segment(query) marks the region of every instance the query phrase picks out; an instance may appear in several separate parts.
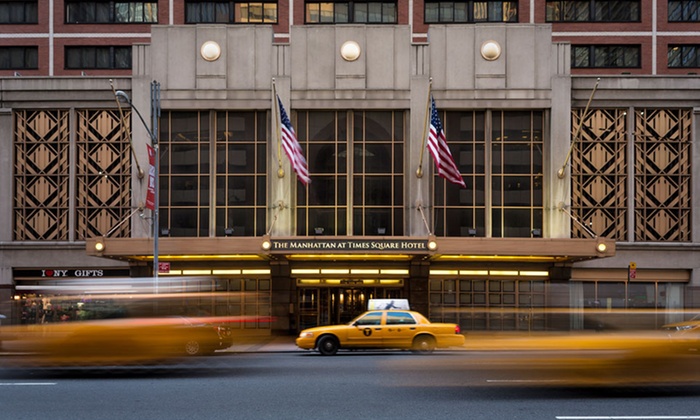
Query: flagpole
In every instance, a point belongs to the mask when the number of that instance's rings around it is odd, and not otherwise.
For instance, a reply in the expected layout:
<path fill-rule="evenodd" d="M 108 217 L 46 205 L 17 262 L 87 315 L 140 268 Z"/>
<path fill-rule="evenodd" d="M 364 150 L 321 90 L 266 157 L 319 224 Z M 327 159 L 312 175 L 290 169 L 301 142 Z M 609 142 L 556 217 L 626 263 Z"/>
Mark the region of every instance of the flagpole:
<path fill-rule="evenodd" d="M 281 151 L 281 132 L 279 112 L 279 99 L 276 90 L 276 85 L 275 78 L 272 78 L 273 94 L 273 99 L 274 105 L 273 109 L 274 117 L 274 123 L 276 127 L 277 138 L 278 160 L 278 177 L 283 179 L 284 175 L 284 170 L 282 166 Z"/>
<path fill-rule="evenodd" d="M 576 142 L 579 136 L 584 122 L 587 118 L 590 106 L 599 84 L 601 78 L 597 78 L 596 82 L 587 103 L 578 125 L 577 130 L 571 142 L 571 144 L 564 163 L 561 168 L 557 171 L 557 175 L 560 179 L 564 178 L 567 166 L 572 153 Z"/>
<path fill-rule="evenodd" d="M 419 161 L 418 168 L 416 171 L 416 176 L 421 179 L 423 174 L 422 168 L 422 164 L 423 156 L 425 148 L 425 144 L 427 135 L 427 127 L 429 118 L 430 110 L 430 104 L 432 80 L 432 76 L 429 80 L 428 98 L 426 102 L 426 109 L 422 139 L 422 144 L 421 144 Z"/>

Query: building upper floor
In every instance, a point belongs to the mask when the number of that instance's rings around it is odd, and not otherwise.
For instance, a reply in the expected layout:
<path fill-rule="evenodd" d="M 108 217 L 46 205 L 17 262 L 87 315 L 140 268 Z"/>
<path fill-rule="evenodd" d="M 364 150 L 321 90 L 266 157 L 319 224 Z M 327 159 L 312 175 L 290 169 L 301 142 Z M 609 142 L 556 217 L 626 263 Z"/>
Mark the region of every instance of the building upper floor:
<path fill-rule="evenodd" d="M 531 238 L 607 237 L 626 243 L 697 243 L 699 197 L 693 194 L 698 179 L 697 150 L 693 149 L 700 79 L 690 76 L 649 77 L 603 76 L 598 87 L 595 76 L 571 77 L 564 59 L 571 45 L 551 42 L 550 25 L 435 26 L 431 44 L 411 44 L 406 26 L 295 27 L 291 44 L 274 44 L 270 27 L 175 26 L 154 28 L 152 43 L 136 46 L 139 74 L 114 80 L 148 119 L 150 81 L 159 80 L 162 111 L 155 132 L 159 140 L 160 225 L 173 237 L 276 236 L 339 236 Z M 143 210 L 150 138 L 130 109 L 119 110 L 108 78 L 9 78 L 0 79 L 5 122 L 0 126 L 2 166 L 0 233 L 3 242 L 80 241 L 97 236 L 148 238 L 151 233 L 148 212 Z M 425 151 L 427 103 L 432 94 L 465 189 L 447 182 L 436 173 Z M 280 148 L 275 93 L 283 101 L 309 167 L 312 184 L 300 185 Z M 360 55 L 347 57 L 342 46 L 354 44 Z M 473 38 L 472 45 L 453 43 L 454 38 Z M 586 102 L 599 86 L 590 110 Z M 416 169 L 422 165 L 426 176 L 418 178 Z M 487 44 L 501 53 L 491 56 Z"/>
<path fill-rule="evenodd" d="M 699 0 L 575 0 L 499 0 L 477 1 L 389 0 L 370 1 L 266 0 L 257 1 L 139 0 L 103 1 L 61 0 L 42 2 L 35 0 L 2 0 L 0 4 L 0 76 L 121 76 L 131 74 L 133 65 L 132 44 L 150 42 L 152 25 L 255 25 L 272 26 L 274 43 L 290 43 L 293 26 L 361 25 L 408 26 L 412 43 L 429 43 L 429 28 L 434 25 L 523 24 L 551 24 L 553 40 L 572 43 L 571 60 L 572 74 L 694 74 L 700 66 Z"/>

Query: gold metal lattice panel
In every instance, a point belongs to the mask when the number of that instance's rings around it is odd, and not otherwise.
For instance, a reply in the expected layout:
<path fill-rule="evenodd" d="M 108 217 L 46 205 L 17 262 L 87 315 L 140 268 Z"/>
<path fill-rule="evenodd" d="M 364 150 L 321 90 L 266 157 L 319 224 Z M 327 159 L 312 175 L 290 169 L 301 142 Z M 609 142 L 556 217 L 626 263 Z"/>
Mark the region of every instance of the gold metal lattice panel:
<path fill-rule="evenodd" d="M 663 241 L 686 242 L 691 240 L 691 131 L 692 115 L 690 110 L 668 109 L 636 109 L 635 115 L 635 241 Z"/>
<path fill-rule="evenodd" d="M 583 124 L 578 141 L 574 139 L 575 145 L 572 155 L 572 201 L 571 210 L 574 217 L 587 226 L 597 235 L 617 240 L 626 240 L 627 232 L 627 170 L 626 111 L 621 109 L 605 109 L 591 110 L 583 122 L 584 109 L 573 109 L 572 114 L 572 138 L 578 130 L 579 125 Z M 579 224 L 572 222 L 572 237 L 585 237 L 589 236 Z"/>
<path fill-rule="evenodd" d="M 15 240 L 67 240 L 69 234 L 69 113 L 65 111 L 53 111 L 49 110 L 31 111 L 22 110 L 14 112 L 14 147 L 15 151 L 14 172 L 14 232 L 13 236 Z"/>
<path fill-rule="evenodd" d="M 76 144 L 77 148 L 76 181 L 76 238 L 80 239 L 107 234 L 111 229 L 116 228 L 111 237 L 130 237 L 130 223 L 118 224 L 123 220 L 129 217 L 131 197 L 130 191 L 131 173 L 129 130 L 124 130 L 121 124 L 119 112 L 111 110 L 83 110 L 77 112 Z M 124 120 L 129 121 L 128 110 Z"/>

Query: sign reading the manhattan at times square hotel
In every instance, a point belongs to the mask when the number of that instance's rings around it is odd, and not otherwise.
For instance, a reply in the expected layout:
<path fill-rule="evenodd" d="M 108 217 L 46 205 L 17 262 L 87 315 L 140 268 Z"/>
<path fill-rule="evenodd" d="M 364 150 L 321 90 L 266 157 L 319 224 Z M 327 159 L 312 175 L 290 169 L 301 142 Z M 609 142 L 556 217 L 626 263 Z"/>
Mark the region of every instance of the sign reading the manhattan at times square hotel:
<path fill-rule="evenodd" d="M 287 252 L 291 251 L 300 252 L 306 251 L 315 252 L 369 252 L 378 251 L 407 253 L 416 252 L 421 253 L 429 251 L 428 240 L 394 239 L 365 239 L 271 239 L 271 244 L 270 251 L 274 251 Z"/>

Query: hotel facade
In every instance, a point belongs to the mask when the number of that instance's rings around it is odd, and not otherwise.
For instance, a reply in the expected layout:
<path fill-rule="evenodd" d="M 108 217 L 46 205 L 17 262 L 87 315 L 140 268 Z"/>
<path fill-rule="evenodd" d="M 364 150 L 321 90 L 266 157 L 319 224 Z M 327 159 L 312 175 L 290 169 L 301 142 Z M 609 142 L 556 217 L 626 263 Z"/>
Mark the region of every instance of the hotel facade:
<path fill-rule="evenodd" d="M 698 114 L 700 107 L 700 18 L 697 1 L 360 1 L 53 1 L 0 1 L 0 85 L 0 294 L 10 318 L 19 319 L 18 305 L 50 301 L 51 290 L 77 278 L 110 283 L 111 279 L 153 277 L 154 283 L 195 285 L 202 292 L 236 292 L 225 300 L 187 302 L 208 314 L 250 316 L 240 327 L 263 333 L 297 331 L 308 326 L 345 322 L 365 310 L 370 298 L 405 299 L 433 321 L 459 322 L 463 330 L 518 331 L 598 328 L 602 325 L 657 328 L 700 305 L 700 193 Z M 431 96 L 466 189 L 440 178 L 426 146 Z M 301 184 L 281 145 L 278 97 L 285 108 L 308 163 L 311 183 Z M 634 310 L 634 315 L 615 318 L 619 310 Z M 157 203 L 149 206 L 149 185 Z"/>

